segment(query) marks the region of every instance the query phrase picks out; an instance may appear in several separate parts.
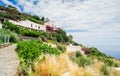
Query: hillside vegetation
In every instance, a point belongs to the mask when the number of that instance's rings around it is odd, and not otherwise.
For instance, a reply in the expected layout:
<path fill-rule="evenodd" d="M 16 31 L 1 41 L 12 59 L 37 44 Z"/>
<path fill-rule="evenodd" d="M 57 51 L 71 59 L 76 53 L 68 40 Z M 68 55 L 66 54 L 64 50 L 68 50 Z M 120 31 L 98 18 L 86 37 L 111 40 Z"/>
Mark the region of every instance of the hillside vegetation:
<path fill-rule="evenodd" d="M 3 25 L 3 27 L 4 29 L 12 31 L 18 34 L 19 35 L 27 36 L 32 37 L 40 38 L 44 40 L 51 40 L 59 42 L 68 44 L 72 42 L 73 44 L 74 42 L 72 40 L 72 38 L 70 34 L 68 37 L 65 31 L 61 29 L 57 31 L 54 31 L 53 33 L 41 31 L 26 29 L 28 28 L 23 29 L 20 27 L 8 21 L 6 21 L 2 23 Z"/>
<path fill-rule="evenodd" d="M 20 60 L 20 66 L 19 66 L 17 75 L 20 76 L 120 76 L 120 71 L 115 70 L 116 67 L 120 67 L 120 61 L 99 51 L 97 48 L 93 47 L 87 47 L 80 44 L 72 40 L 74 38 L 70 35 L 68 36 L 65 31 L 61 29 L 57 31 L 51 32 L 47 32 L 34 30 L 26 29 L 28 28 L 23 29 L 20 27 L 10 22 L 6 21 L 2 23 L 4 28 L 0 29 L 0 44 L 6 43 L 9 42 L 13 43 L 17 43 L 17 46 L 16 51 Z M 31 15 L 19 12 L 16 8 L 9 5 L 8 7 L 0 6 L 0 10 L 3 12 L 0 12 L 0 18 L 3 18 L 15 20 L 23 20 L 27 19 L 39 24 L 43 24 L 48 21 L 50 20 L 48 19 L 43 17 L 39 18 L 39 17 L 35 15 Z M 70 53 L 66 51 L 66 46 L 70 44 L 72 44 L 76 46 L 80 46 L 81 48 L 81 50 L 79 50 L 73 53 L 72 52 Z M 24 36 L 38 38 L 34 40 L 25 40 L 21 38 L 20 39 L 20 35 Z"/>
<path fill-rule="evenodd" d="M 49 19 L 44 17 L 39 18 L 37 15 L 32 15 L 24 13 L 19 12 L 16 7 L 14 7 L 10 5 L 6 6 L 8 7 L 0 6 L 0 10 L 4 12 L 0 12 L 0 18 L 4 18 L 14 20 L 26 20 L 27 19 L 34 22 L 39 24 L 43 24 L 48 21 L 49 21 Z"/>
<path fill-rule="evenodd" d="M 26 76 L 59 76 L 63 76 L 67 74 L 69 75 L 67 76 L 105 76 L 118 76 L 118 72 L 115 69 L 115 67 L 119 67 L 120 65 L 120 61 L 117 60 L 102 53 L 96 49 L 96 53 L 90 52 L 92 51 L 94 51 L 90 48 L 89 52 L 90 50 L 89 54 L 85 55 L 81 54 L 80 50 L 79 52 L 78 50 L 74 55 L 73 53 L 69 53 L 61 51 L 58 47 L 54 48 L 43 43 L 43 42 L 31 40 L 29 41 L 25 41 L 19 42 L 16 50 L 21 61 L 21 65 L 19 69 L 19 73 L 17 74 L 24 74 Z M 98 55 L 98 53 L 101 53 L 101 55 Z M 92 49 L 94 49 L 93 46 Z M 103 56 L 104 55 L 106 56 Z"/>

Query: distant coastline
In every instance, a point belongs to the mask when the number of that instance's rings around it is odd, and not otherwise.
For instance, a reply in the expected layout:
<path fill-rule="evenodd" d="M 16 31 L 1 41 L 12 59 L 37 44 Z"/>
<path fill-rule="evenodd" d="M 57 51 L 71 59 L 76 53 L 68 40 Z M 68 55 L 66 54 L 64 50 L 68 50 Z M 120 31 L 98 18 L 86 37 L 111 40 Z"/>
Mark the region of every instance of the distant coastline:
<path fill-rule="evenodd" d="M 106 54 L 116 58 L 119 59 L 120 59 L 120 45 L 86 45 L 89 47 L 95 47 L 102 52 Z"/>

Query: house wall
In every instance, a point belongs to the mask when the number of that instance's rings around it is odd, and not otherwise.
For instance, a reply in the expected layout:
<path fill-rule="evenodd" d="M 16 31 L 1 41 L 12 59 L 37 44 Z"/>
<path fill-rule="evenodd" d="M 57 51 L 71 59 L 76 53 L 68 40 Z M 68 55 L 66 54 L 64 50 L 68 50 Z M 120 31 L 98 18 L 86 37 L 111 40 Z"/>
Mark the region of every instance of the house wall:
<path fill-rule="evenodd" d="M 35 23 L 28 20 L 24 20 L 26 21 L 19 21 L 19 23 L 20 25 L 28 28 L 37 30 L 39 28 L 37 27 L 41 25 Z"/>
<path fill-rule="evenodd" d="M 55 26 L 53 30 L 56 31 L 61 29 L 57 27 L 56 27 Z"/>
<path fill-rule="evenodd" d="M 46 32 L 46 27 L 47 26 L 41 25 L 39 29 L 40 30 L 42 30 Z"/>
<path fill-rule="evenodd" d="M 53 27 L 52 26 L 48 26 L 47 24 L 46 29 L 46 31 L 48 31 L 52 32 L 53 31 Z"/>
<path fill-rule="evenodd" d="M 52 24 L 53 23 L 48 22 L 43 25 L 46 26 L 46 31 L 50 31 L 50 32 L 59 30 L 61 29 L 57 27 Z"/>
<path fill-rule="evenodd" d="M 66 49 L 67 49 L 67 52 L 72 52 L 81 51 L 81 46 L 68 45 Z"/>
<path fill-rule="evenodd" d="M 47 22 L 43 25 L 45 26 L 49 26 L 53 27 L 53 24 L 49 22 Z"/>
<path fill-rule="evenodd" d="M 16 22 L 18 21 L 9 20 L 9 22 L 13 22 L 11 23 L 24 27 L 31 29 L 37 30 L 41 30 L 46 31 L 46 27 L 43 25 L 38 24 L 28 20 L 22 21 L 20 21 Z"/>

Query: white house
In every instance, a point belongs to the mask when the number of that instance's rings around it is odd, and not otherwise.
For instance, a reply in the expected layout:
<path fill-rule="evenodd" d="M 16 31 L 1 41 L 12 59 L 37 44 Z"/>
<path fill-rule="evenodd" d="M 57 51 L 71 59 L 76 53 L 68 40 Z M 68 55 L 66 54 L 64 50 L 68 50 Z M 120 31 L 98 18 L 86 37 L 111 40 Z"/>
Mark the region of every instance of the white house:
<path fill-rule="evenodd" d="M 81 51 L 81 46 L 76 46 L 71 44 L 66 46 L 68 47 L 66 48 L 67 52 L 72 52 Z"/>
<path fill-rule="evenodd" d="M 46 26 L 42 25 L 38 27 L 38 30 L 42 30 L 46 32 Z"/>
<path fill-rule="evenodd" d="M 13 22 L 11 23 L 24 27 L 31 29 L 37 30 L 41 30 L 46 31 L 46 27 L 43 25 L 38 24 L 28 20 L 22 21 L 17 21 L 9 20 L 9 22 Z"/>

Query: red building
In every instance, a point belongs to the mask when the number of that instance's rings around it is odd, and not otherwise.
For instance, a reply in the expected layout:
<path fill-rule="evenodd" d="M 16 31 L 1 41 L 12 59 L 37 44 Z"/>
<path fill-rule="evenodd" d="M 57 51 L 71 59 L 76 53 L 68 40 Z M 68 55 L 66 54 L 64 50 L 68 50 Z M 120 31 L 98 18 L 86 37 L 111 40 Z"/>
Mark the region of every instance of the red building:
<path fill-rule="evenodd" d="M 49 22 L 44 24 L 46 27 L 46 31 L 52 32 L 55 31 L 60 30 L 60 28 L 53 26 L 53 24 Z"/>

